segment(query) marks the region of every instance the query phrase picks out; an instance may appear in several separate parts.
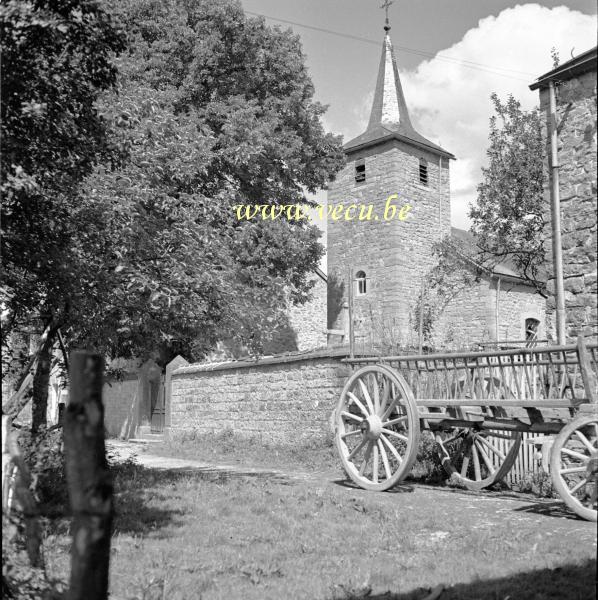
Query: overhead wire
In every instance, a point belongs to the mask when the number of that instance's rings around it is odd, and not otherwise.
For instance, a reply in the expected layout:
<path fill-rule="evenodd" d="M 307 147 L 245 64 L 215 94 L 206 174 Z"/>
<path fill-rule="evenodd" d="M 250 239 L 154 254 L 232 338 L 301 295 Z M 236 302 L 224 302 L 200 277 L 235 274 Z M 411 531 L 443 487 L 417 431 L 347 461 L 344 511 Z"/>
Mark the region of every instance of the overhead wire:
<path fill-rule="evenodd" d="M 443 61 L 460 64 L 464 67 L 513 79 L 528 82 L 530 78 L 536 77 L 531 73 L 518 70 L 492 66 L 472 61 L 445 56 L 439 53 L 435 54 L 421 50 L 400 46 L 393 44 L 394 48 L 407 53 L 418 55 L 430 58 L 436 58 Z M 244 11 L 250 15 L 260 17 L 270 20 L 324 33 L 358 41 L 379 46 L 380 42 L 363 37 L 336 31 L 324 28 L 266 15 L 249 11 Z M 527 75 L 530 77 L 525 79 L 508 73 L 514 73 L 522 75 Z"/>

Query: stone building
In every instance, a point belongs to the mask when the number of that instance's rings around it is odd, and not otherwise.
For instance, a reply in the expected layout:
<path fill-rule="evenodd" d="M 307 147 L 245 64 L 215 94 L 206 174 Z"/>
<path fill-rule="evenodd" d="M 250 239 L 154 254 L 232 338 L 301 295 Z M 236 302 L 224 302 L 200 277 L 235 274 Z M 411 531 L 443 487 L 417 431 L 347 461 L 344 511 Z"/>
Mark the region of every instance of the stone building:
<path fill-rule="evenodd" d="M 446 301 L 434 327 L 432 342 L 436 348 L 450 349 L 455 348 L 466 348 L 474 343 L 544 340 L 546 336 L 545 325 L 545 298 L 534 291 L 509 261 L 502 261 L 490 269 L 477 264 L 471 266 L 467 285 L 455 290 Z M 474 255 L 475 245 L 473 235 L 467 231 L 452 227 L 451 232 L 452 239 L 460 240 Z"/>
<path fill-rule="evenodd" d="M 414 347 L 418 336 L 416 307 L 430 271 L 438 261 L 433 252 L 433 245 L 459 231 L 451 229 L 450 214 L 449 164 L 455 157 L 417 132 L 411 124 L 387 24 L 370 119 L 365 132 L 345 145 L 347 164 L 329 188 L 328 201 L 331 205 L 356 205 L 361 212 L 356 218 L 331 220 L 328 225 L 328 271 L 331 280 L 340 280 L 343 284 L 345 304 L 349 299 L 348 279 L 351 268 L 354 323 L 356 343 L 380 343 L 384 346 Z M 445 308 L 435 329 L 434 345 L 438 347 L 462 346 L 487 341 L 509 339 L 525 339 L 526 318 L 538 321 L 541 335 L 544 319 L 543 299 L 509 266 L 499 265 L 494 272 L 487 272 L 484 277 L 459 293 Z M 333 327 L 338 330 L 348 323 L 342 310 Z M 500 279 L 509 286 L 499 289 Z M 368 219 L 367 207 L 373 207 Z M 497 305 L 502 304 L 504 308 L 497 311 Z"/>
<path fill-rule="evenodd" d="M 555 87 L 556 97 L 556 121 L 558 142 L 559 188 L 561 215 L 562 255 L 566 320 L 565 329 L 566 336 L 570 340 L 580 334 L 587 336 L 598 336 L 597 285 L 596 255 L 597 251 L 597 127 L 596 123 L 597 79 L 597 48 L 593 48 L 568 61 L 540 77 L 529 88 L 533 90 L 539 89 L 541 111 L 545 114 L 545 128 L 547 148 L 546 172 L 550 173 L 550 143 L 551 119 L 549 98 L 551 81 Z M 548 255 L 548 287 L 549 295 L 547 306 L 549 325 L 553 330 L 555 326 L 555 284 L 551 242 Z M 545 197 L 548 211 L 551 203 L 551 173 L 546 179 Z"/>

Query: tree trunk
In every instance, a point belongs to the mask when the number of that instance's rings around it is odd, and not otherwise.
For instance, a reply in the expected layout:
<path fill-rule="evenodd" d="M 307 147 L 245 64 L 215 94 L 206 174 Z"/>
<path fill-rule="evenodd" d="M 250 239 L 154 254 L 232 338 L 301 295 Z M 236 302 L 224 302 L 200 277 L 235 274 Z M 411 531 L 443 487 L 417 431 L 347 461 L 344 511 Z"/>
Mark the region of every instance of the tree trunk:
<path fill-rule="evenodd" d="M 37 434 L 41 428 L 47 427 L 47 415 L 48 393 L 50 374 L 52 363 L 52 350 L 54 339 L 54 332 L 46 338 L 42 345 L 40 351 L 33 381 L 32 414 L 32 424 L 31 429 L 33 435 Z"/>
<path fill-rule="evenodd" d="M 20 378 L 16 387 L 17 391 L 4 401 L 3 398 L 2 413 L 13 419 L 17 416 L 30 400 L 32 393 L 32 383 L 37 367 L 40 352 L 52 330 L 51 325 L 48 325 L 41 336 L 38 347 L 30 359 Z"/>
<path fill-rule="evenodd" d="M 73 512 L 70 585 L 66 600 L 105 600 L 108 594 L 110 541 L 113 510 L 112 481 L 105 454 L 102 394 L 103 362 L 100 356 L 84 352 L 74 352 L 70 358 L 70 397 L 65 416 L 64 437 L 67 479 L 70 503 Z"/>

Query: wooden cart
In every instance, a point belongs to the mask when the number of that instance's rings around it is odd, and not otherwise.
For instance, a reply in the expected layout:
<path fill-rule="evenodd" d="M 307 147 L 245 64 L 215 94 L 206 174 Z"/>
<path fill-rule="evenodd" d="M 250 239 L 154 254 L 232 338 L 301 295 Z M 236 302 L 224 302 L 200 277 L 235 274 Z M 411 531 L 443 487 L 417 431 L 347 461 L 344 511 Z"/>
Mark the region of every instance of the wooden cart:
<path fill-rule="evenodd" d="M 421 431 L 426 430 L 433 434 L 442 464 L 454 482 L 474 490 L 485 488 L 504 478 L 516 461 L 524 432 L 555 435 L 550 454 L 550 474 L 554 486 L 565 503 L 582 518 L 597 521 L 598 412 L 596 374 L 598 367 L 598 344 L 586 344 L 581 337 L 576 345 L 489 352 L 355 358 L 346 360 L 356 369 L 345 384 L 334 415 L 336 443 L 346 474 L 363 489 L 383 491 L 395 485 L 407 476 L 416 458 Z"/>

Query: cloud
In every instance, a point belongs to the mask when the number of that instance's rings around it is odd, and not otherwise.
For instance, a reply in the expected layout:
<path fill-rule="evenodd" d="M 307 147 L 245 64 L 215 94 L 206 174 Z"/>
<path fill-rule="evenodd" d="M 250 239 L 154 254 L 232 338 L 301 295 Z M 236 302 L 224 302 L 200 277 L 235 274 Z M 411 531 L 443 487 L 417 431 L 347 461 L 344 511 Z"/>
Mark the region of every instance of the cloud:
<path fill-rule="evenodd" d="M 556 47 L 563 63 L 570 59 L 572 47 L 576 55 L 595 46 L 596 18 L 562 6 L 551 9 L 535 4 L 526 4 L 513 7 L 479 21 L 478 26 L 468 31 L 460 41 L 431 59 L 420 64 L 415 71 L 403 71 L 401 77 L 412 120 L 420 133 L 454 154 L 458 159 L 451 163 L 452 220 L 454 225 L 467 228 L 469 224 L 467 216 L 468 205 L 476 199 L 476 187 L 481 179 L 481 167 L 485 164 L 488 141 L 488 123 L 493 110 L 490 100 L 491 93 L 496 92 L 503 101 L 510 93 L 521 102 L 524 109 L 530 109 L 539 103 L 538 92 L 531 92 L 528 86 L 538 77 L 552 68 L 551 48 Z M 469 62 L 492 66 L 492 68 L 477 66 L 468 67 Z"/>

